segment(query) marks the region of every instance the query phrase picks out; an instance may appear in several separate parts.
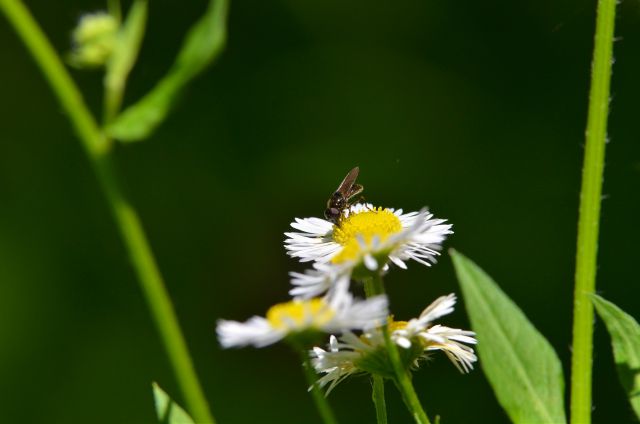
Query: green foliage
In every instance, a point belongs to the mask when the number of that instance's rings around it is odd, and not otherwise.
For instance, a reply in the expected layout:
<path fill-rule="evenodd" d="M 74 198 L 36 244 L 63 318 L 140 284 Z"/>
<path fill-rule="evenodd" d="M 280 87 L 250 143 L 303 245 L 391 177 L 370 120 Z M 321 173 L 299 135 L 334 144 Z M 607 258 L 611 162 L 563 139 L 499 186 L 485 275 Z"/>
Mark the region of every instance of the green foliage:
<path fill-rule="evenodd" d="M 152 384 L 155 403 L 155 407 L 159 423 L 164 424 L 194 424 L 193 419 L 176 403 L 169 397 L 167 393 L 162 390 L 157 383 L 153 382 Z"/>
<path fill-rule="evenodd" d="M 640 326 L 637 321 L 614 304 L 597 295 L 593 295 L 592 300 L 598 314 L 604 322 L 611 337 L 612 347 L 620 381 L 624 388 L 628 396 L 630 402 L 638 418 L 640 418 Z"/>
<path fill-rule="evenodd" d="M 514 423 L 566 423 L 564 410 L 564 382 L 560 360 L 549 343 L 536 329 L 517 306 L 480 267 L 461 254 L 451 250 L 454 266 L 464 297 L 464 301 L 474 330 L 477 334 L 480 363 L 500 403 Z"/>
<path fill-rule="evenodd" d="M 121 141 L 137 141 L 147 138 L 155 129 L 166 118 L 175 99 L 186 85 L 198 74 L 217 58 L 225 43 L 226 37 L 226 20 L 228 5 L 227 0 L 211 0 L 206 14 L 190 29 L 176 60 L 169 72 L 148 94 L 135 104 L 126 109 L 107 129 L 109 135 Z"/>
<path fill-rule="evenodd" d="M 132 5 L 125 21 L 117 36 L 115 46 L 111 57 L 107 65 L 105 80 L 105 86 L 111 90 L 118 90 L 122 89 L 138 55 L 144 34 L 147 15 L 147 0 L 136 0 Z"/>

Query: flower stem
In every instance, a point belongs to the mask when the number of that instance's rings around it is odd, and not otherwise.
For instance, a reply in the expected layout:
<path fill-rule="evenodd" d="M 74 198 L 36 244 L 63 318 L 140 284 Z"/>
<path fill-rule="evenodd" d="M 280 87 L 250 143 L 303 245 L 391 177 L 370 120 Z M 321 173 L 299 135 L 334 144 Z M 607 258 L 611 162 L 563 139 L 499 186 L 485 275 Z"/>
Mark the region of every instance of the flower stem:
<path fill-rule="evenodd" d="M 395 382 L 409 411 L 417 424 L 431 424 L 419 400 L 407 369 L 403 366 L 401 358 L 396 345 L 391 339 L 388 326 L 384 325 L 382 330 L 390 360 L 394 370 L 395 376 Z M 375 274 L 375 276 L 365 282 L 365 289 L 367 296 L 371 296 L 385 294 L 384 283 L 380 274 Z"/>
<path fill-rule="evenodd" d="M 377 424 L 387 424 L 387 414 L 385 397 L 384 384 L 384 377 L 374 375 L 372 378 L 373 387 L 372 388 L 372 399 L 375 407 Z"/>
<path fill-rule="evenodd" d="M 598 0 L 590 95 L 579 214 L 575 280 L 571 388 L 571 422 L 575 424 L 589 424 L 591 420 L 591 408 L 593 319 L 593 306 L 588 295 L 595 292 L 596 267 L 602 183 L 606 139 L 609 102 L 616 0 Z"/>
<path fill-rule="evenodd" d="M 311 394 L 317 409 L 322 419 L 325 424 L 337 424 L 337 421 L 329 404 L 326 398 L 316 383 L 317 381 L 317 376 L 314 370 L 307 352 L 303 347 L 296 347 L 303 361 L 303 368 Z"/>
<path fill-rule="evenodd" d="M 85 104 L 80 92 L 44 34 L 27 9 L 19 0 L 0 0 L 0 7 L 34 58 L 69 117 L 72 125 L 93 166 L 133 263 L 137 276 L 168 355 L 179 385 L 183 393 L 187 407 L 197 423 L 215 423 L 211 414 L 197 377 L 183 336 L 180 329 L 175 312 L 136 212 L 124 194 L 117 178 L 114 164 L 109 154 L 110 141 L 102 133 L 93 117 Z"/>
<path fill-rule="evenodd" d="M 377 424 L 387 424 L 387 414 L 385 397 L 384 378 L 376 375 L 372 375 L 372 399 L 375 408 Z M 375 296 L 373 284 L 371 278 L 364 281 L 365 294 L 367 298 Z"/>

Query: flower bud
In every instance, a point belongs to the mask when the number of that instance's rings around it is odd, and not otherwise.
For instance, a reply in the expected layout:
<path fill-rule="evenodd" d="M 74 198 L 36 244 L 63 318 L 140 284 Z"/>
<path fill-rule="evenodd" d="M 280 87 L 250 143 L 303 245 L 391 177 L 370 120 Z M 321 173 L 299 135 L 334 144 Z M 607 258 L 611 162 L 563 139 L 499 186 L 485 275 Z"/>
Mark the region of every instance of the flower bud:
<path fill-rule="evenodd" d="M 104 66 L 109 59 L 113 51 L 115 43 L 119 25 L 116 19 L 106 12 L 96 12 L 82 16 L 72 35 L 73 48 L 70 57 L 71 64 L 79 68 L 95 68 Z"/>

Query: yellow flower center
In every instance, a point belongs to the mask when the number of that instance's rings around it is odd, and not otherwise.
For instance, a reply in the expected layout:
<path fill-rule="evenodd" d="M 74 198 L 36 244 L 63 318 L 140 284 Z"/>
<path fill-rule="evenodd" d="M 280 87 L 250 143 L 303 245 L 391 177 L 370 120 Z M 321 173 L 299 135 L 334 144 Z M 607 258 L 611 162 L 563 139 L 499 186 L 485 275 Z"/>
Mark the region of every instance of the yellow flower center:
<path fill-rule="evenodd" d="M 392 333 L 397 330 L 401 330 L 406 328 L 408 323 L 407 321 L 390 321 L 388 325 L 389 331 Z"/>
<path fill-rule="evenodd" d="M 331 320 L 335 316 L 335 311 L 326 303 L 321 299 L 315 299 L 306 300 L 294 300 L 289 302 L 277 304 L 273 306 L 267 311 L 266 318 L 271 326 L 276 329 L 289 331 L 302 330 L 309 328 L 320 328 Z"/>
<path fill-rule="evenodd" d="M 337 255 L 332 258 L 332 263 L 339 263 L 358 258 L 362 249 L 361 242 L 363 241 L 366 247 L 370 246 L 375 236 L 381 242 L 385 241 L 389 236 L 402 231 L 402 225 L 398 217 L 390 209 L 377 208 L 372 209 L 349 215 L 341 219 L 338 225 L 334 225 L 333 232 L 333 240 L 344 247 Z"/>

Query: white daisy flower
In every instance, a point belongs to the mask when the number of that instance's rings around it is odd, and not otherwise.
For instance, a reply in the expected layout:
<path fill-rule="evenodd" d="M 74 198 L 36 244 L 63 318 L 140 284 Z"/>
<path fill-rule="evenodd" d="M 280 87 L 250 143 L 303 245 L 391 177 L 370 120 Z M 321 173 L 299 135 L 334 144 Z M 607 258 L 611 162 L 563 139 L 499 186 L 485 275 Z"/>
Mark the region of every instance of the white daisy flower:
<path fill-rule="evenodd" d="M 370 204 L 356 204 L 347 209 L 337 224 L 318 218 L 297 219 L 290 225 L 300 232 L 286 232 L 285 248 L 290 256 L 299 258 L 301 262 L 314 261 L 314 268 L 304 273 L 292 273 L 292 283 L 295 287 L 289 292 L 294 296 L 305 298 L 318 295 L 330 289 L 334 281 L 345 275 L 350 275 L 353 270 L 363 265 L 368 271 L 387 270 L 389 260 L 402 269 L 407 269 L 405 261 L 411 259 L 428 266 L 435 262 L 441 246 L 447 235 L 452 233 L 450 224 L 444 224 L 445 220 L 435 219 L 426 209 L 405 214 L 400 210 L 377 208 Z"/>
<path fill-rule="evenodd" d="M 375 374 L 394 379 L 393 367 L 389 361 L 383 336 L 380 331 L 366 332 L 359 336 L 350 331 L 345 331 L 339 339 L 332 335 L 327 350 L 315 346 L 310 353 L 312 365 L 318 374 L 324 374 L 315 382 L 322 388 L 328 385 L 326 396 L 341 382 L 351 376 L 366 374 Z"/>
<path fill-rule="evenodd" d="M 289 336 L 309 331 L 332 332 L 340 332 L 350 329 L 365 329 L 372 328 L 383 323 L 388 314 L 388 304 L 387 297 L 383 295 L 370 298 L 366 300 L 354 300 L 350 293 L 342 291 L 331 297 L 309 299 L 305 300 L 297 299 L 272 306 L 267 312 L 266 317 L 255 316 L 244 322 L 219 320 L 217 326 L 217 333 L 220 344 L 225 348 L 249 346 L 262 347 L 272 344 Z"/>
<path fill-rule="evenodd" d="M 376 349 L 363 341 L 356 335 L 348 331 L 343 334 L 340 343 L 334 335 L 331 335 L 329 345 L 327 351 L 319 347 L 314 347 L 310 353 L 312 360 L 312 365 L 318 374 L 325 374 L 316 382 L 321 388 L 329 384 L 326 394 L 327 395 L 332 391 L 334 387 L 348 377 L 354 375 L 365 373 L 365 371 L 359 368 L 356 364 L 366 353 Z"/>
<path fill-rule="evenodd" d="M 439 350 L 443 351 L 456 367 L 463 373 L 467 373 L 473 369 L 473 363 L 478 361 L 473 349 L 462 343 L 476 344 L 475 333 L 471 331 L 451 328 L 439 325 L 431 325 L 434 320 L 444 315 L 451 313 L 456 302 L 456 297 L 454 293 L 437 299 L 422 312 L 420 316 L 409 321 L 396 321 L 391 324 L 392 331 L 391 336 L 395 343 L 404 349 L 408 349 L 417 344 L 421 345 L 425 352 Z"/>
<path fill-rule="evenodd" d="M 439 298 L 423 311 L 419 318 L 408 321 L 389 321 L 390 337 L 400 348 L 400 356 L 407 365 L 417 368 L 419 361 L 426 358 L 430 351 L 442 350 L 461 372 L 468 372 L 473 369 L 473 363 L 478 361 L 473 349 L 465 344 L 476 344 L 475 332 L 451 328 L 439 325 L 431 325 L 432 321 L 444 315 L 451 313 L 456 300 L 454 294 Z M 395 376 L 387 355 L 383 333 L 378 329 L 365 331 L 360 337 L 347 330 L 340 338 L 332 336 L 327 350 L 317 347 L 311 351 L 312 363 L 317 373 L 324 374 L 317 382 L 321 387 L 329 385 L 327 394 L 339 383 L 349 376 L 364 373 L 374 373 L 389 377 Z"/>
<path fill-rule="evenodd" d="M 299 258 L 301 262 L 313 261 L 321 263 L 340 263 L 352 260 L 363 260 L 368 269 L 377 269 L 376 254 L 380 252 L 387 253 L 388 259 L 402 268 L 406 268 L 405 260 L 412 259 L 429 267 L 434 262 L 441 245 L 447 235 L 452 233 L 450 224 L 444 224 L 445 220 L 435 218 L 425 209 L 418 212 L 403 213 L 402 209 L 383 208 L 375 207 L 371 204 L 355 204 L 346 210 L 337 225 L 320 218 L 295 219 L 291 226 L 299 231 L 286 233 L 285 247 L 290 256 Z"/>

